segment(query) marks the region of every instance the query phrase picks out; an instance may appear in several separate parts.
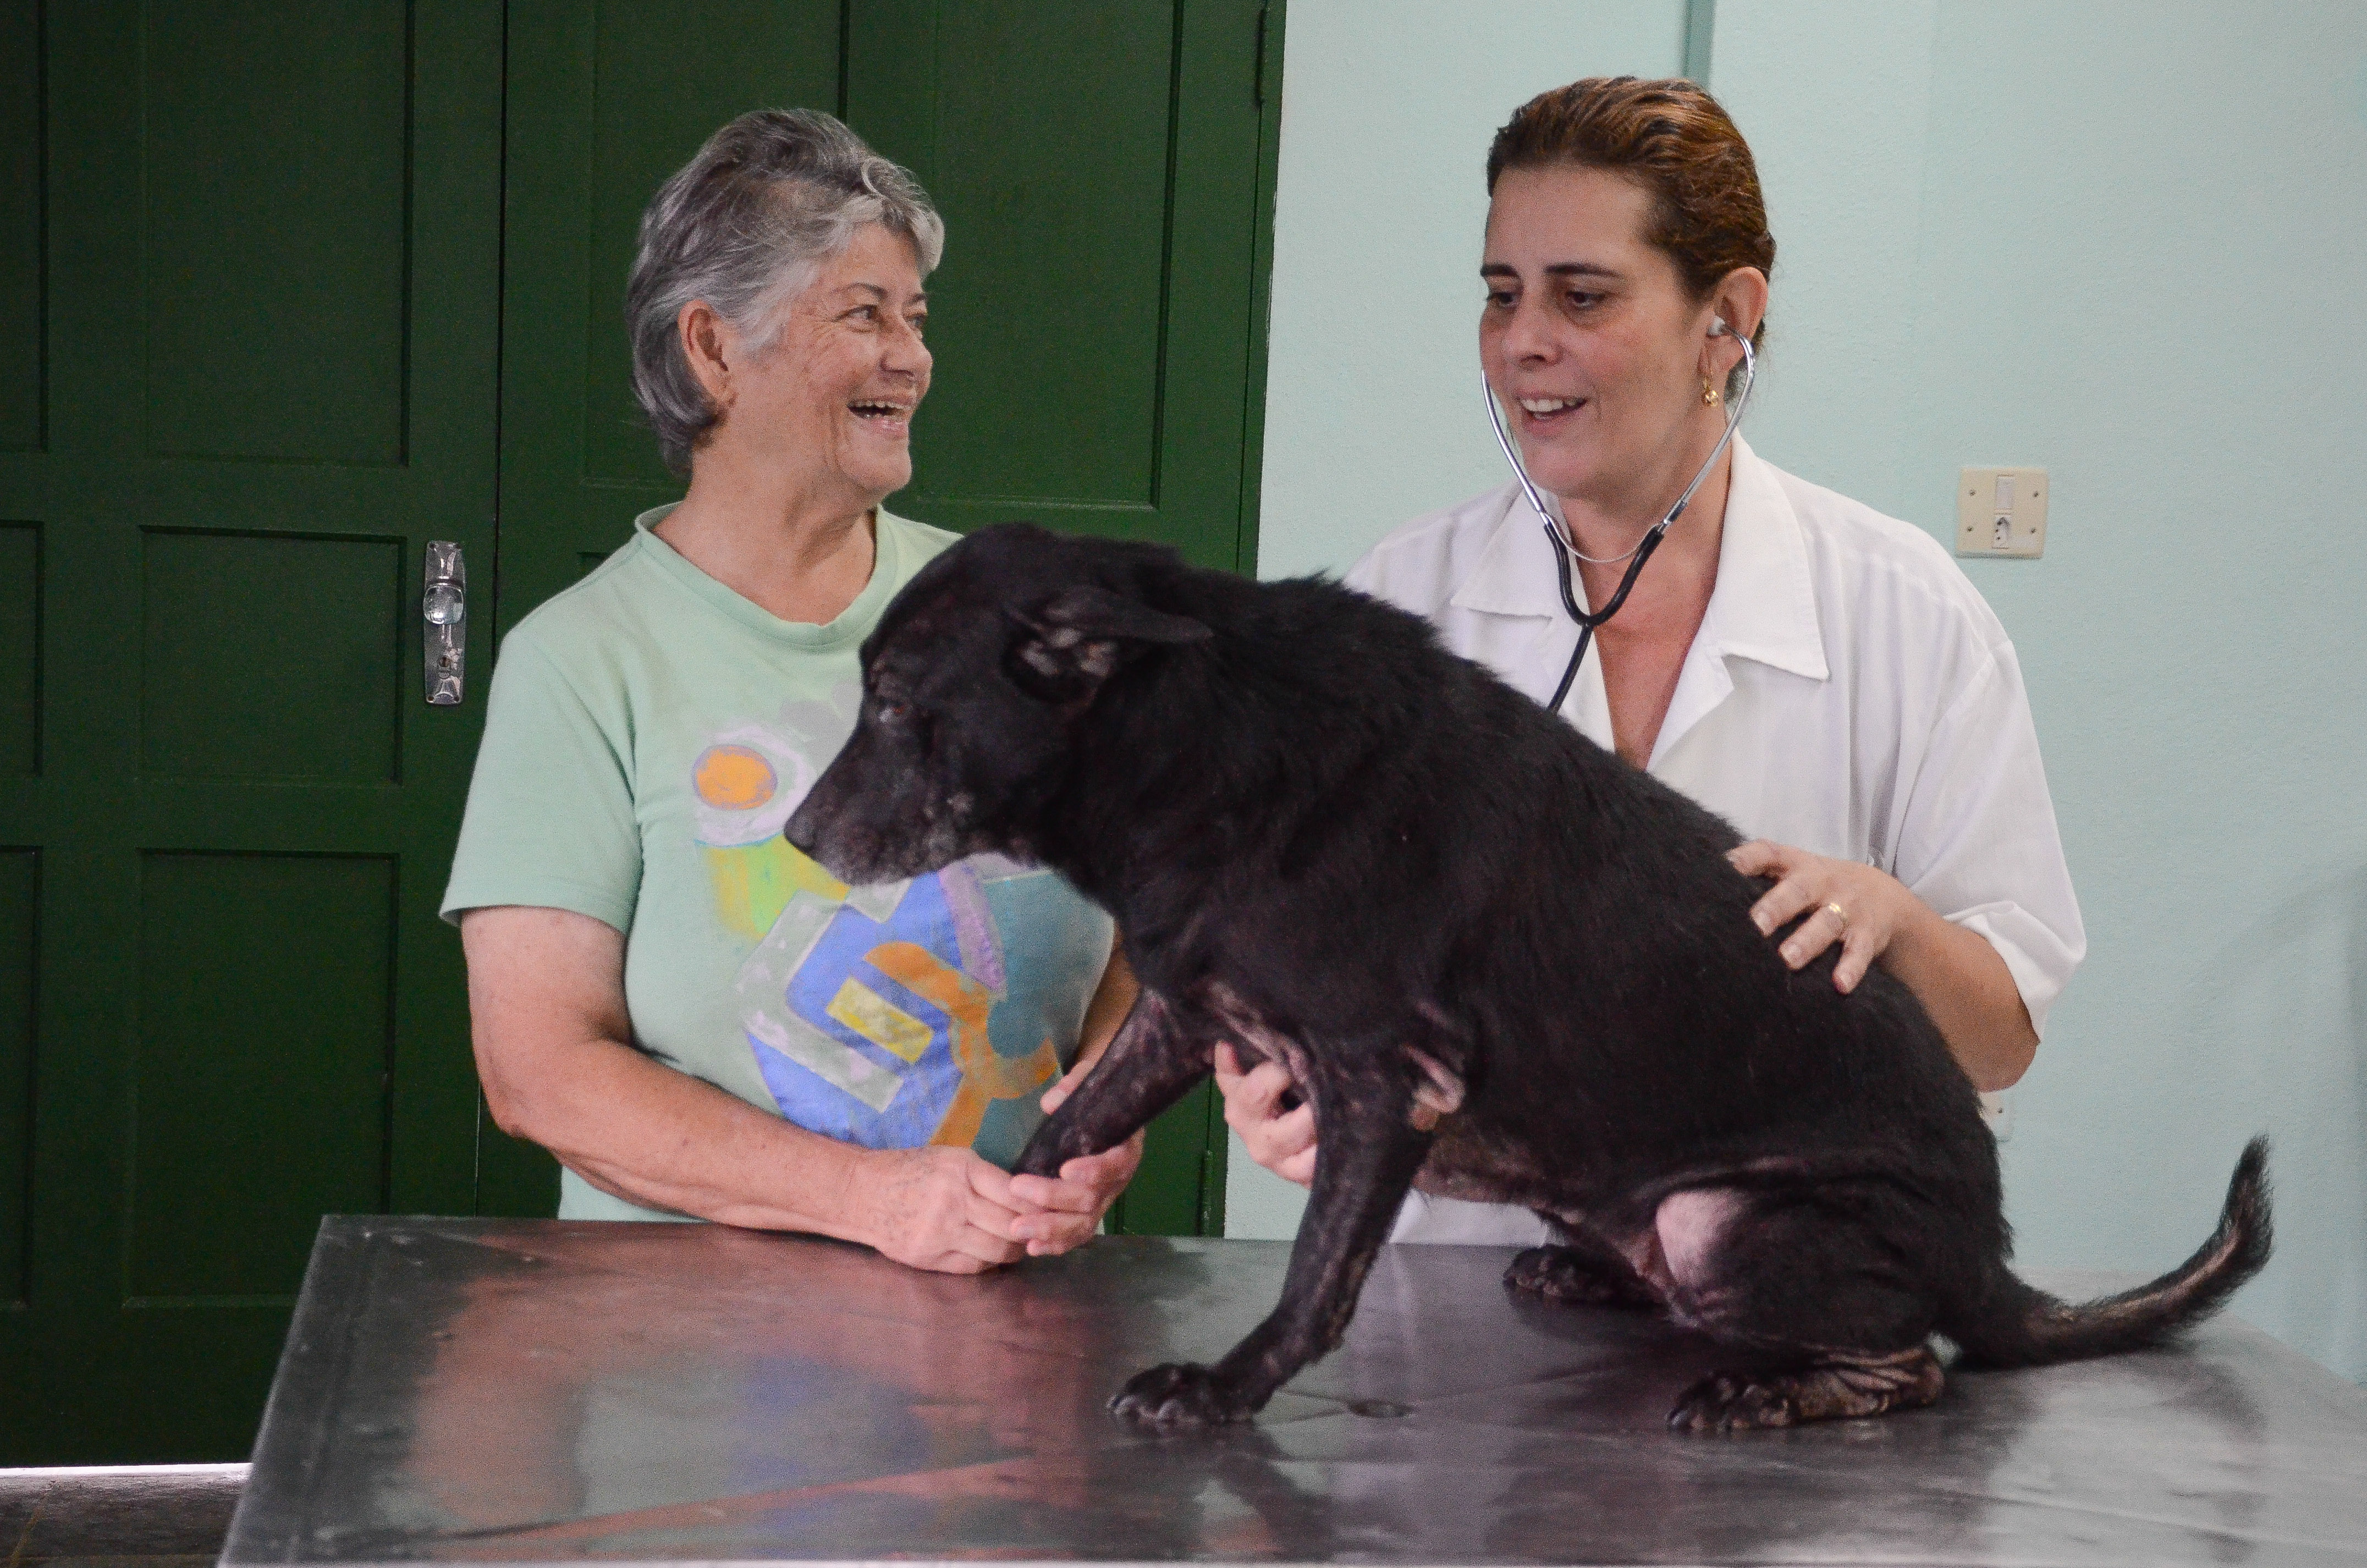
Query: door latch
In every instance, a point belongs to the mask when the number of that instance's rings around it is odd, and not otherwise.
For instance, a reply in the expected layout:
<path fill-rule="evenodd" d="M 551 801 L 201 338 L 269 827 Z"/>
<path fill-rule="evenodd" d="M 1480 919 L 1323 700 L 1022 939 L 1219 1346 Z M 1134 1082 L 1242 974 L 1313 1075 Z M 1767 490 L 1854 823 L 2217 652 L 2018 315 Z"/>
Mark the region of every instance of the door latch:
<path fill-rule="evenodd" d="M 455 541 L 431 540 L 426 545 L 422 604 L 425 699 L 428 705 L 455 706 L 462 701 L 465 656 L 466 610 L 466 578 L 462 547 Z"/>

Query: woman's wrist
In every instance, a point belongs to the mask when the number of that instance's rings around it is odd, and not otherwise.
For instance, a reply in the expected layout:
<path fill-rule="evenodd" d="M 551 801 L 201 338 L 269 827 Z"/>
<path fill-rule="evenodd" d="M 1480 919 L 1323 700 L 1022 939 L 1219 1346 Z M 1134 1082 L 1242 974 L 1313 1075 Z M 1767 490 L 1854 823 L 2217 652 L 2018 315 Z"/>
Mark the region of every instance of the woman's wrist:
<path fill-rule="evenodd" d="M 1951 1051 L 1976 1088 L 1988 1093 L 2011 1086 L 2027 1071 L 2038 1043 L 2018 986 L 2001 955 L 1981 934 L 1950 921 L 1909 892 L 1915 908 L 1902 923 L 1883 961 L 1924 1006 Z"/>
<path fill-rule="evenodd" d="M 762 1217 L 732 1221 L 757 1228 L 819 1234 L 876 1247 L 881 1232 L 877 1199 L 883 1154 L 894 1153 L 843 1142 L 782 1120 L 776 1124 L 775 1139 L 783 1145 L 776 1157 L 764 1162 L 772 1173 L 776 1190 L 762 1205 Z"/>

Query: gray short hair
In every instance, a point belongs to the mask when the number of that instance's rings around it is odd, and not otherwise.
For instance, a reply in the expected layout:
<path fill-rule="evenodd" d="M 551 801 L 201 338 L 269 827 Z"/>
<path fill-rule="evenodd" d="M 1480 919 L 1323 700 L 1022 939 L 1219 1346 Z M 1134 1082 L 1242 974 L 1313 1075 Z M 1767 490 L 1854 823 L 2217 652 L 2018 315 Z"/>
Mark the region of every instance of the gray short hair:
<path fill-rule="evenodd" d="M 692 160 L 661 187 L 643 213 L 626 301 L 634 390 L 671 470 L 686 473 L 693 449 L 719 420 L 680 346 L 677 322 L 683 307 L 700 299 L 761 348 L 774 305 L 804 288 L 822 264 L 844 253 L 861 226 L 878 222 L 911 240 L 924 277 L 942 256 L 944 225 L 927 195 L 909 172 L 878 154 L 836 118 L 811 109 L 772 109 L 747 112 L 718 131 Z"/>

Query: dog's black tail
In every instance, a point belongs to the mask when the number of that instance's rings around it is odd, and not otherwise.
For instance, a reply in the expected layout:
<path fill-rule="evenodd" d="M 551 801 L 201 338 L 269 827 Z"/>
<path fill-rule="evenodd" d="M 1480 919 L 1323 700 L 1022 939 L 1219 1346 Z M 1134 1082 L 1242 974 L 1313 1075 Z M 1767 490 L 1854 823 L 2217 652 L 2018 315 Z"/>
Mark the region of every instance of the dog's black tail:
<path fill-rule="evenodd" d="M 2158 1343 L 2210 1315 L 2267 1263 L 2271 1248 L 2271 1228 L 2266 1138 L 2255 1138 L 2246 1146 L 2231 1178 L 2219 1223 L 2212 1237 L 2180 1267 L 2144 1286 L 2084 1304 L 2069 1304 L 2031 1287 L 2012 1275 L 2000 1261 L 1977 1309 L 1958 1314 L 1966 1321 L 1942 1325 L 1973 1364 L 1998 1367 L 2027 1366 L 2118 1353 Z"/>

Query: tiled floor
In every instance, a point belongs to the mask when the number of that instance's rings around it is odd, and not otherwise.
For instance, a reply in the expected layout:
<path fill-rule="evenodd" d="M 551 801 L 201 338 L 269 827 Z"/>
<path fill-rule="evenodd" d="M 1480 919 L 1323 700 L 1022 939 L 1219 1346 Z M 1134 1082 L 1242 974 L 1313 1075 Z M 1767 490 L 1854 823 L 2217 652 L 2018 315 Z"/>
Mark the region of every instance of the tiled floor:
<path fill-rule="evenodd" d="M 241 1464 L 0 1471 L 0 1547 L 6 1550 L 6 1568 L 210 1568 L 222 1545 L 248 1467 Z"/>

